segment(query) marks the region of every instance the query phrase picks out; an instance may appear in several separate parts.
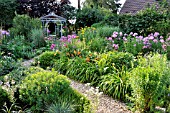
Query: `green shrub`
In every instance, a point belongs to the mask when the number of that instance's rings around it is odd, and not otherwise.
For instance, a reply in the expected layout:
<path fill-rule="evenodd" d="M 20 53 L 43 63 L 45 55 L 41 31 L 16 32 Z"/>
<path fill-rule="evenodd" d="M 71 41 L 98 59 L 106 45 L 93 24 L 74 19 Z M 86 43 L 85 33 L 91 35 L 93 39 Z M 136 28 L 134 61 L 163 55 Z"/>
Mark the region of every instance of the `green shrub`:
<path fill-rule="evenodd" d="M 12 36 L 21 35 L 25 36 L 25 38 L 27 41 L 31 41 L 30 32 L 32 29 L 40 29 L 41 25 L 41 21 L 38 19 L 33 19 L 30 17 L 26 15 L 17 15 L 13 20 L 13 26 L 10 31 L 10 32 Z"/>
<path fill-rule="evenodd" d="M 92 38 L 90 42 L 88 42 L 86 50 L 87 48 L 89 51 L 102 53 L 103 51 L 104 53 L 106 45 L 105 38 L 94 38 L 93 40 Z"/>
<path fill-rule="evenodd" d="M 119 52 L 113 51 L 115 52 L 110 52 L 102 54 L 101 54 L 99 62 L 98 60 L 97 63 L 100 73 L 103 75 L 114 72 L 114 71 L 121 70 L 124 65 L 127 69 L 132 67 L 131 64 L 135 60 L 133 55 L 129 53 Z"/>
<path fill-rule="evenodd" d="M 118 32 L 121 30 L 117 27 L 113 27 L 105 26 L 101 26 L 103 27 L 96 28 L 97 36 L 102 37 L 100 38 L 110 37 L 113 33 L 114 32 Z"/>
<path fill-rule="evenodd" d="M 151 33 L 150 28 L 150 27 L 155 26 L 155 24 L 159 21 L 161 21 L 165 19 L 165 20 L 167 19 L 167 15 L 166 11 L 158 10 L 157 11 L 156 7 L 149 7 L 151 8 L 146 8 L 146 9 L 140 12 L 135 15 L 123 15 L 119 16 L 119 25 L 122 30 L 127 33 L 129 33 L 133 31 L 134 32 L 139 33 L 137 34 L 147 35 Z M 154 29 L 157 30 L 157 28 Z M 155 30 L 154 32 L 156 32 Z"/>
<path fill-rule="evenodd" d="M 43 110 L 45 105 L 47 105 L 51 104 L 59 99 L 62 94 L 68 89 L 70 84 L 70 83 L 66 76 L 60 75 L 56 72 L 51 72 L 45 71 L 43 72 L 39 72 L 26 77 L 23 81 L 20 87 L 19 92 L 20 96 L 19 98 L 26 104 L 31 105 L 31 109 L 34 111 L 41 112 L 39 111 Z"/>
<path fill-rule="evenodd" d="M 47 51 L 43 53 L 39 56 L 39 58 L 40 66 L 44 68 L 49 67 L 47 66 L 52 66 L 54 62 L 54 60 L 59 59 L 59 53 L 55 52 L 50 51 L 52 52 Z"/>
<path fill-rule="evenodd" d="M 16 68 L 16 62 L 12 57 L 8 56 L 4 55 L 6 56 L 2 56 L 0 59 L 0 76 L 8 74 L 10 72 L 15 68 Z M 0 54 L 0 56 L 1 56 L 1 55 Z"/>
<path fill-rule="evenodd" d="M 170 72 L 169 67 L 167 64 L 166 57 L 158 54 L 152 56 L 148 56 L 147 58 L 140 58 L 139 61 L 139 65 L 130 72 L 129 80 L 129 84 L 130 84 L 133 91 L 132 94 L 133 98 L 130 100 L 134 101 L 135 105 L 135 110 L 139 111 L 140 112 L 147 112 L 154 111 L 156 105 L 157 106 L 162 106 L 165 100 L 164 96 L 165 97 L 167 97 L 166 93 L 167 87 L 169 84 Z"/>
<path fill-rule="evenodd" d="M 46 41 L 45 43 L 43 32 L 42 29 L 32 29 L 31 32 L 32 42 L 36 49 L 37 48 L 44 47 L 46 45 Z"/>
<path fill-rule="evenodd" d="M 6 101 L 7 105 L 10 101 L 9 95 L 3 88 L 2 90 L 2 86 L 0 86 L 0 107 L 1 109 Z M 1 111 L 1 110 L 0 109 L 0 111 Z"/>
<path fill-rule="evenodd" d="M 85 7 L 77 13 L 76 22 L 77 29 L 78 28 L 88 26 L 88 27 L 95 23 L 97 23 L 103 20 L 104 16 L 108 14 L 108 11 L 107 13 L 104 11 L 107 11 L 102 9 L 101 7 L 101 9 L 97 8 L 99 9 L 95 8 Z"/>

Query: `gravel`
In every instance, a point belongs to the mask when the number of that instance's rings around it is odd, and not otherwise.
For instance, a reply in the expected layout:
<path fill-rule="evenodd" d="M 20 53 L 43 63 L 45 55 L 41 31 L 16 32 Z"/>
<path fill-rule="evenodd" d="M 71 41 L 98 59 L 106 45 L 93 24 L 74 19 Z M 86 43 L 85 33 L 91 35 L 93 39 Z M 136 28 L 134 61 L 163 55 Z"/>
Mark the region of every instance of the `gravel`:
<path fill-rule="evenodd" d="M 127 109 L 125 104 L 115 100 L 112 98 L 106 95 L 102 94 L 100 96 L 96 96 L 99 95 L 95 93 L 96 89 L 97 88 L 94 88 L 86 84 L 79 83 L 73 80 L 71 80 L 71 87 L 75 89 L 86 96 L 90 101 L 91 99 L 92 105 L 93 107 L 96 112 L 97 113 L 133 113 Z M 93 88 L 93 92 L 92 90 Z M 98 93 L 100 93 L 99 91 Z"/>

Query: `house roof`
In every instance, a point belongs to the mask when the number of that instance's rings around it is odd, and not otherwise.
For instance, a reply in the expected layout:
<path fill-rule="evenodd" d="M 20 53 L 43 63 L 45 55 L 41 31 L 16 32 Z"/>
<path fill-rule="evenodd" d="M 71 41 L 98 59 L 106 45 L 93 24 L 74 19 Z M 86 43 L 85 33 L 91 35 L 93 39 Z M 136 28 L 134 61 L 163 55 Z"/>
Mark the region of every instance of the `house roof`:
<path fill-rule="evenodd" d="M 157 1 L 159 0 L 126 0 L 121 10 L 120 9 L 120 14 L 131 13 L 131 14 L 135 14 L 139 11 L 143 9 L 148 6 L 150 6 L 156 3 L 159 3 Z"/>

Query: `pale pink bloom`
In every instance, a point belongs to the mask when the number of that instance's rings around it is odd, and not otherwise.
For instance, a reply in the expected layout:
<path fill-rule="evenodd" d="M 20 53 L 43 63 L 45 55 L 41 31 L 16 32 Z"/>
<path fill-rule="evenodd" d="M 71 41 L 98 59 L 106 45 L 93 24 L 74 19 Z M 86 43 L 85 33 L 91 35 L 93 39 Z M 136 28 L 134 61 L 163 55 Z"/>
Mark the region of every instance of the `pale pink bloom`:
<path fill-rule="evenodd" d="M 122 40 L 127 41 L 127 38 L 125 37 L 122 38 L 124 39 Z"/>
<path fill-rule="evenodd" d="M 117 50 L 119 48 L 118 44 L 113 44 L 114 49 Z"/>
<path fill-rule="evenodd" d="M 119 36 L 123 36 L 123 33 L 122 32 L 118 33 L 121 35 Z"/>
<path fill-rule="evenodd" d="M 130 32 L 130 35 L 133 35 L 133 32 Z"/>
<path fill-rule="evenodd" d="M 163 36 L 160 36 L 160 39 L 163 39 Z"/>
<path fill-rule="evenodd" d="M 156 31 L 154 34 L 154 37 L 158 37 L 159 35 L 158 31 L 157 33 Z"/>
<path fill-rule="evenodd" d="M 133 35 L 134 37 L 138 35 L 138 33 L 134 33 Z"/>
<path fill-rule="evenodd" d="M 112 37 L 115 38 L 117 37 L 117 34 L 113 34 Z"/>
<path fill-rule="evenodd" d="M 154 43 L 158 43 L 158 40 L 156 39 L 153 40 Z"/>
<path fill-rule="evenodd" d="M 167 45 L 163 44 L 162 47 L 162 48 L 165 52 L 166 50 Z"/>
<path fill-rule="evenodd" d="M 112 37 L 110 37 L 106 40 L 108 40 L 112 41 Z"/>
<path fill-rule="evenodd" d="M 160 42 L 163 43 L 165 42 L 164 39 L 160 39 Z"/>
<path fill-rule="evenodd" d="M 149 36 L 149 39 L 152 40 L 154 39 L 154 36 Z"/>

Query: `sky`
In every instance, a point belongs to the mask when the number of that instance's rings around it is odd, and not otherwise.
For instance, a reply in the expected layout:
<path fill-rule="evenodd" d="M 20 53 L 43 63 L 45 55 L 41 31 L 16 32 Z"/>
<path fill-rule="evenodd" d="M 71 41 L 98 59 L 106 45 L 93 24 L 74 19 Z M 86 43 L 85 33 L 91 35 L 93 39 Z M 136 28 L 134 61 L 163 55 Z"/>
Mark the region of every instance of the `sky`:
<path fill-rule="evenodd" d="M 78 6 L 77 2 L 78 4 L 78 0 L 70 0 L 72 6 L 73 6 L 77 8 Z M 125 0 L 120 0 L 120 3 L 123 4 L 124 4 Z M 81 3 L 85 1 L 86 0 L 80 0 L 81 2 Z"/>

